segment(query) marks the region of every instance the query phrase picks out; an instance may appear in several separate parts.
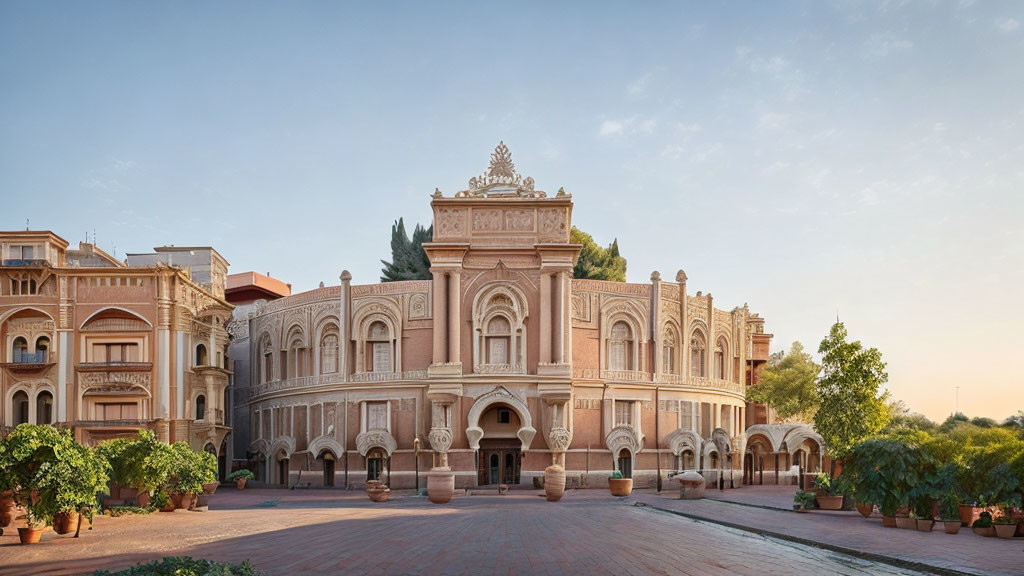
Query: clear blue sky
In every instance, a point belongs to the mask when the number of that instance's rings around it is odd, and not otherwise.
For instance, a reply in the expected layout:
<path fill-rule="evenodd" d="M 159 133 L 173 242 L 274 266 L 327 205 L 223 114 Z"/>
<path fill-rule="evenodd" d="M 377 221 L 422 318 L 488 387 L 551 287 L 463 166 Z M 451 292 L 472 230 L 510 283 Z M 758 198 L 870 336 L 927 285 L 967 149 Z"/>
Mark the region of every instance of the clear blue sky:
<path fill-rule="evenodd" d="M 1019 302 L 1024 278 L 1024 2 L 817 2 L 536 4 L 500 3 L 4 2 L 0 6 L 0 229 L 50 229 L 75 243 L 95 228 L 100 246 L 119 255 L 167 244 L 212 244 L 232 263 L 232 271 L 266 271 L 304 291 L 351 269 L 357 283 L 376 282 L 394 218 L 426 222 L 434 186 L 451 195 L 483 169 L 498 139 L 509 144 L 518 168 L 549 192 L 563 187 L 575 197 L 575 222 L 605 244 L 617 236 L 632 281 L 646 281 L 654 268 L 668 278 L 684 267 L 692 290 L 711 291 L 724 309 L 747 302 L 766 317 L 778 350 L 798 339 L 814 350 L 838 312 L 853 336 L 881 349 L 889 363 L 892 392 L 915 409 L 940 419 L 952 410 L 958 384 L 962 411 L 1001 418 L 1024 407 L 1024 319 Z"/>

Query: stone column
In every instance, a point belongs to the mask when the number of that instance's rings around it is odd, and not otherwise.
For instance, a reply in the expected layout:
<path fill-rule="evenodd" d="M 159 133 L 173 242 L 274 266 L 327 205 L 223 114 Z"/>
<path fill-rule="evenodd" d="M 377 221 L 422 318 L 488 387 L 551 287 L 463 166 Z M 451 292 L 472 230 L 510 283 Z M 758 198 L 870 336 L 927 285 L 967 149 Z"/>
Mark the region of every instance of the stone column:
<path fill-rule="evenodd" d="M 186 418 L 185 411 L 185 392 L 184 385 L 185 379 L 184 370 L 186 362 L 192 356 L 188 351 L 186 344 L 188 337 L 188 332 L 181 329 L 179 325 L 174 332 L 175 340 L 175 364 L 174 379 L 176 394 L 175 393 L 176 417 L 180 419 Z M 207 406 L 211 405 L 208 398 Z"/>
<path fill-rule="evenodd" d="M 540 279 L 540 319 L 539 362 L 543 364 L 549 364 L 552 360 L 552 344 L 551 346 L 552 332 L 551 314 L 552 308 L 552 274 L 548 272 L 542 272 Z"/>
<path fill-rule="evenodd" d="M 432 293 L 432 301 L 433 307 L 432 311 L 433 325 L 433 364 L 442 364 L 446 362 L 446 325 L 445 286 L 446 282 L 445 273 L 442 271 L 432 269 L 433 276 Z"/>
<path fill-rule="evenodd" d="M 650 364 L 647 368 L 647 371 L 651 372 L 652 380 L 657 380 L 657 375 L 664 372 L 663 359 L 659 349 L 659 343 L 662 338 L 659 324 L 661 303 L 660 300 L 660 287 L 661 279 L 660 272 L 656 270 L 651 273 L 650 279 L 651 283 L 650 298 L 649 306 L 651 311 L 648 328 L 650 335 L 648 341 L 651 349 L 646 356 L 650 359 Z M 644 368 L 638 362 L 638 369 Z"/>
<path fill-rule="evenodd" d="M 564 340 L 565 336 L 564 325 L 564 311 L 566 307 L 564 299 L 566 295 L 565 284 L 565 272 L 559 272 L 554 274 L 555 283 L 554 288 L 553 302 L 554 306 L 553 315 L 553 336 L 554 348 L 553 361 L 558 364 L 564 363 Z"/>
<path fill-rule="evenodd" d="M 341 335 L 340 356 L 340 365 L 343 381 L 347 381 L 352 373 L 351 342 L 352 333 L 351 320 L 351 281 L 352 277 L 349 271 L 343 270 L 339 277 L 341 281 L 340 324 Z"/>
<path fill-rule="evenodd" d="M 460 271 L 453 270 L 449 272 L 448 295 L 448 361 L 452 363 L 461 363 L 461 292 Z"/>
<path fill-rule="evenodd" d="M 158 296 L 158 319 L 156 363 L 157 371 L 157 399 L 155 415 L 157 419 L 166 420 L 170 418 L 170 355 L 171 351 L 170 338 L 172 315 L 171 301 L 169 297 L 170 288 L 168 284 L 170 280 L 167 276 L 158 278 L 159 291 Z"/>
<path fill-rule="evenodd" d="M 686 286 L 687 276 L 683 270 L 679 270 L 675 279 L 679 286 L 680 308 L 680 316 L 679 320 L 681 329 L 680 342 L 681 361 L 680 362 L 680 374 L 684 377 L 688 378 L 690 374 L 690 364 L 689 335 L 687 321 L 687 303 Z"/>
<path fill-rule="evenodd" d="M 67 411 L 67 389 L 69 376 L 73 371 L 74 343 L 73 330 L 60 329 L 58 333 L 58 380 L 56 400 L 56 409 L 55 422 L 65 422 L 70 420 Z"/>

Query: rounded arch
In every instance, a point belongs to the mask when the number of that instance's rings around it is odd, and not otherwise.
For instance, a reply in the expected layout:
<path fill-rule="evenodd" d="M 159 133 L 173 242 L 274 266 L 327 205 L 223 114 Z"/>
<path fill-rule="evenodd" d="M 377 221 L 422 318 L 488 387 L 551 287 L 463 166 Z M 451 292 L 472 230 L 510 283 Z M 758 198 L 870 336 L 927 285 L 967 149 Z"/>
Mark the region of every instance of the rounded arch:
<path fill-rule="evenodd" d="M 89 315 L 80 325 L 80 329 L 87 330 L 86 326 L 94 319 L 98 319 L 113 312 L 128 315 L 134 320 L 140 321 L 146 324 L 149 328 L 153 327 L 152 323 L 143 316 L 136 312 L 124 307 L 116 306 L 106 306 Z"/>
<path fill-rule="evenodd" d="M 520 419 L 520 427 L 516 435 L 521 440 L 522 451 L 526 453 L 537 431 L 532 425 L 532 418 L 528 406 L 524 401 L 504 387 L 499 387 L 479 397 L 475 400 L 468 413 L 466 434 L 471 449 L 478 450 L 480 441 L 483 437 L 484 431 L 479 425 L 480 416 L 491 406 L 497 404 L 506 404 L 516 412 Z"/>
<path fill-rule="evenodd" d="M 295 347 L 294 345 L 298 342 L 300 348 L 306 347 L 307 341 L 305 330 L 299 323 L 292 323 L 286 332 L 286 337 L 284 341 L 286 349 L 290 350 Z"/>
<path fill-rule="evenodd" d="M 270 448 L 269 444 L 266 439 L 262 438 L 258 438 L 257 440 L 250 442 L 249 447 L 249 452 L 261 455 L 265 457 L 268 457 L 270 453 Z"/>
<path fill-rule="evenodd" d="M 808 425 L 799 425 L 790 430 L 784 438 L 783 442 L 787 447 L 789 452 L 792 454 L 798 450 L 806 443 L 811 443 L 817 448 L 817 452 L 823 452 L 824 448 L 824 442 L 821 436 Z"/>
<path fill-rule="evenodd" d="M 696 323 L 691 330 L 687 343 L 687 351 L 689 355 L 690 369 L 690 376 L 697 377 L 706 377 L 708 374 L 708 354 L 707 350 L 708 346 L 708 340 L 706 326 Z"/>
<path fill-rule="evenodd" d="M 784 439 L 785 434 L 789 431 L 789 427 L 770 424 L 757 424 L 748 428 L 745 435 L 748 445 L 755 436 L 760 435 L 764 437 L 768 442 L 771 452 L 779 452 Z"/>
<path fill-rule="evenodd" d="M 205 366 L 209 365 L 209 352 L 206 345 L 200 342 L 196 344 L 194 358 L 195 362 L 194 366 Z"/>
<path fill-rule="evenodd" d="M 0 324 L 4 323 L 10 318 L 24 312 L 35 312 L 46 317 L 49 321 L 54 321 L 53 316 L 45 311 L 39 308 L 31 306 L 22 306 L 4 313 L 0 314 Z"/>
<path fill-rule="evenodd" d="M 387 339 L 390 356 L 386 371 L 396 373 L 402 371 L 402 342 L 401 333 L 402 327 L 400 311 L 393 300 L 374 300 L 361 306 L 353 313 L 353 325 L 354 329 L 351 336 L 356 343 L 355 360 L 357 372 L 370 372 L 374 367 L 371 347 L 370 329 L 378 322 L 382 323 L 387 329 Z"/>
<path fill-rule="evenodd" d="M 333 436 L 321 435 L 314 439 L 309 443 L 308 450 L 314 457 L 318 458 L 326 451 L 331 453 L 335 459 L 340 459 L 345 452 L 344 448 Z"/>
<path fill-rule="evenodd" d="M 688 449 L 692 451 L 695 455 L 701 452 L 702 448 L 703 440 L 696 432 L 691 429 L 677 429 L 667 436 L 665 441 L 669 446 L 672 452 L 676 456 L 680 456 L 682 452 Z"/>
<path fill-rule="evenodd" d="M 715 348 L 714 377 L 724 380 L 729 380 L 730 372 L 730 347 L 728 339 L 725 335 L 720 333 L 716 339 Z"/>
<path fill-rule="evenodd" d="M 681 340 L 680 335 L 681 331 L 678 324 L 674 319 L 670 319 L 662 324 L 661 335 L 661 369 L 662 373 L 671 374 L 678 374 L 682 365 L 680 355 Z"/>
<path fill-rule="evenodd" d="M 495 365 L 499 367 L 490 369 L 519 373 L 524 371 L 527 352 L 527 340 L 528 336 L 525 325 L 529 312 L 528 299 L 519 287 L 507 281 L 497 280 L 482 285 L 473 298 L 472 307 L 472 340 L 474 369 L 482 372 L 487 370 L 483 366 Z"/>
<path fill-rule="evenodd" d="M 293 437 L 285 435 L 286 436 L 281 436 L 274 440 L 269 446 L 268 455 L 276 456 L 279 452 L 284 452 L 286 459 L 295 452 L 295 441 Z"/>

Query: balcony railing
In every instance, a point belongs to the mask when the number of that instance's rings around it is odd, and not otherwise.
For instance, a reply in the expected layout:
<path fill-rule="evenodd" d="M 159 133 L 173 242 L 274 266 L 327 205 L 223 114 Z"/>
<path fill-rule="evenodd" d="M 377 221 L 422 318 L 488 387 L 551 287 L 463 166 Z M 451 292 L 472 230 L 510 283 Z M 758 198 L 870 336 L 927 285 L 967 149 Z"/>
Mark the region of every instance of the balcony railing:
<path fill-rule="evenodd" d="M 78 370 L 85 371 L 124 370 L 132 370 L 147 371 L 152 369 L 152 362 L 128 362 L 114 361 L 112 362 L 91 362 L 81 363 L 77 365 Z"/>
<path fill-rule="evenodd" d="M 656 383 L 660 385 L 675 385 L 685 387 L 740 394 L 745 394 L 745 387 L 743 383 L 729 381 L 717 378 L 701 377 L 659 373 L 653 375 L 649 372 L 635 371 L 585 369 L 576 369 L 574 373 L 574 378 L 613 381 L 623 381 Z"/>
<path fill-rule="evenodd" d="M 20 267 L 18 266 L 31 267 L 36 267 L 43 266 L 48 264 L 48 260 L 44 259 L 5 259 L 1 262 L 3 266 Z"/>
<path fill-rule="evenodd" d="M 339 373 L 292 378 L 256 384 L 251 387 L 250 398 L 280 391 L 344 383 L 346 379 Z M 427 370 L 412 370 L 401 372 L 369 372 L 353 374 L 349 377 L 348 382 L 353 383 L 370 383 L 415 380 L 427 380 Z"/>
<path fill-rule="evenodd" d="M 38 351 L 34 353 L 20 353 L 16 351 L 13 356 L 13 364 L 46 364 L 48 355 L 46 351 Z"/>
<path fill-rule="evenodd" d="M 152 421 L 141 419 L 114 419 L 110 420 L 80 420 L 75 422 L 75 426 L 82 427 L 98 428 L 103 427 L 148 427 Z"/>
<path fill-rule="evenodd" d="M 205 424 L 224 425 L 224 411 L 221 409 L 211 409 L 207 408 L 203 418 L 195 421 L 198 424 Z"/>

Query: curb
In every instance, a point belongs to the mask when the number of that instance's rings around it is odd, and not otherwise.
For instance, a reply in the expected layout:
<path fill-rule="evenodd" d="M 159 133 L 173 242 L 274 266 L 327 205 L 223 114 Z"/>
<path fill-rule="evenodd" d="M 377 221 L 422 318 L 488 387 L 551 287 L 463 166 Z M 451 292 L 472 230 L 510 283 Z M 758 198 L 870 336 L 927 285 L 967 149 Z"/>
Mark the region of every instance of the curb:
<path fill-rule="evenodd" d="M 710 518 L 703 516 L 659 507 L 636 501 L 633 506 L 649 509 L 686 518 L 691 520 L 719 525 L 742 531 L 839 553 L 875 562 L 887 564 L 898 568 L 902 568 L 946 576 L 980 576 L 979 573 L 969 572 L 927 564 L 915 561 L 903 559 L 812 540 L 777 532 Z"/>

